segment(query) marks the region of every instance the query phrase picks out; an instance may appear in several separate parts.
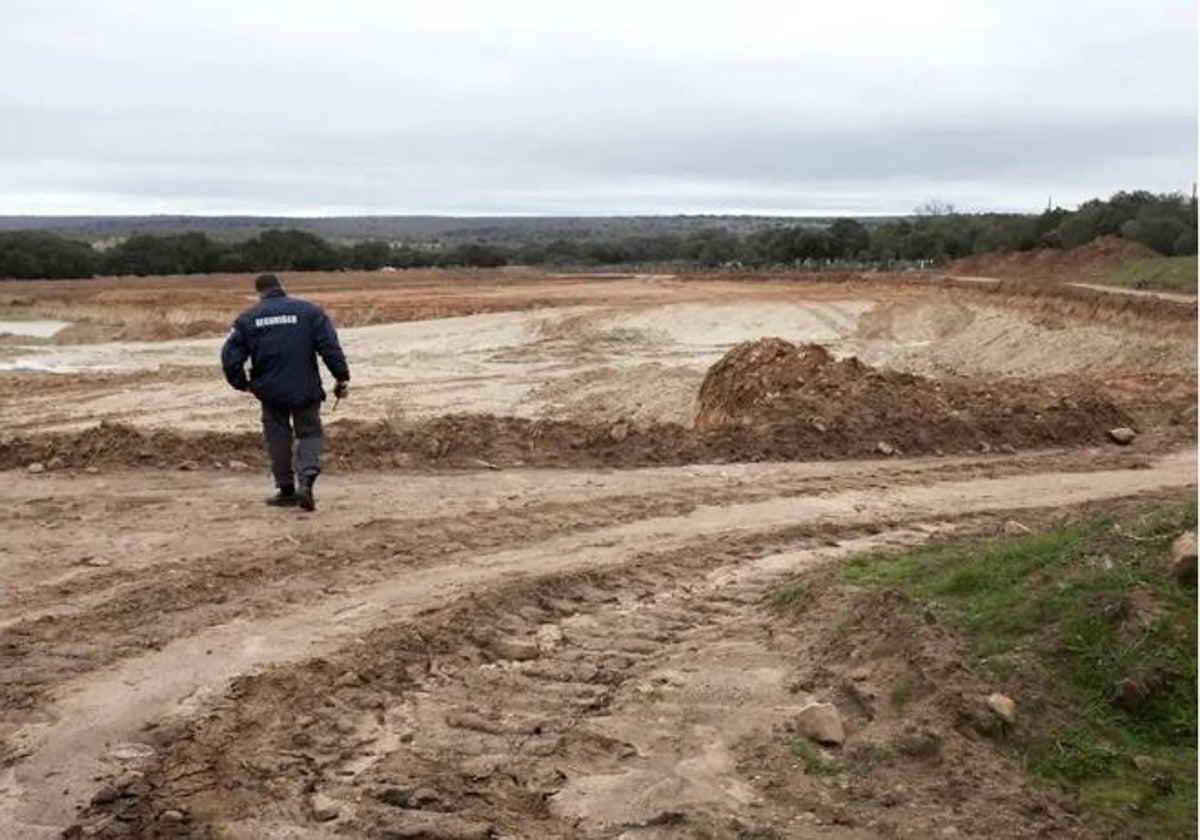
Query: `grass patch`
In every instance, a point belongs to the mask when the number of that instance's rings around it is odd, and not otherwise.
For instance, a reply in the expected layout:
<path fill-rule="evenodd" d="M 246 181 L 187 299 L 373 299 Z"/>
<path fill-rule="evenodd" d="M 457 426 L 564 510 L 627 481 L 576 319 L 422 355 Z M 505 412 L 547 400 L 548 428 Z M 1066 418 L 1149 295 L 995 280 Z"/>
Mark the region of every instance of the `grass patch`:
<path fill-rule="evenodd" d="M 967 639 L 977 667 L 989 680 L 1019 677 L 1014 661 L 1037 664 L 1029 673 L 1039 674 L 1035 696 L 1016 696 L 1028 714 L 1011 745 L 1031 775 L 1075 789 L 1086 805 L 1149 836 L 1192 836 L 1196 822 L 1197 651 L 1195 589 L 1180 587 L 1161 569 L 1169 544 L 1181 531 L 1196 527 L 1196 506 L 1192 503 L 1182 507 L 1153 509 L 1130 523 L 1093 520 L 1043 533 L 976 544 L 937 547 L 899 556 L 862 556 L 849 561 L 842 572 L 846 580 L 865 587 L 897 587 Z M 892 690 L 892 704 L 899 708 L 908 697 L 899 682 Z"/>
<path fill-rule="evenodd" d="M 815 600 L 815 596 L 809 587 L 801 581 L 795 581 L 787 584 L 774 591 L 770 597 L 770 603 L 773 608 L 779 611 L 789 611 L 801 609 L 808 606 Z"/>
<path fill-rule="evenodd" d="M 912 676 L 908 672 L 904 672 L 897 679 L 891 688 L 889 695 L 889 700 L 894 710 L 902 711 L 912 697 L 914 685 Z"/>
<path fill-rule="evenodd" d="M 1193 292 L 1197 291 L 1197 256 L 1186 256 L 1151 258 L 1130 262 L 1113 269 L 1108 273 L 1107 282 L 1113 285 L 1134 288 L 1149 288 Z"/>
<path fill-rule="evenodd" d="M 662 688 L 656 687 L 651 688 L 634 688 L 631 693 L 631 697 L 633 701 L 642 705 L 651 705 L 657 703 L 664 702 L 667 698 L 666 692 Z"/>
<path fill-rule="evenodd" d="M 841 762 L 824 757 L 816 746 L 804 736 L 796 736 L 788 743 L 792 754 L 801 761 L 807 773 L 811 775 L 824 776 L 836 775 L 843 772 L 844 768 Z"/>

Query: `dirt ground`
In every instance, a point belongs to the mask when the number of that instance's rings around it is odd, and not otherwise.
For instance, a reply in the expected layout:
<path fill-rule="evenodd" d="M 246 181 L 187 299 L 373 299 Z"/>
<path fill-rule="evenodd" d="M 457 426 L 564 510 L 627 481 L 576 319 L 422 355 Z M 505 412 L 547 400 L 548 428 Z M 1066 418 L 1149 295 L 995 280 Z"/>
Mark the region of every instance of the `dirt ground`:
<path fill-rule="evenodd" d="M 1080 284 L 1102 283 L 1111 270 L 1125 263 L 1159 257 L 1158 253 L 1142 244 L 1113 235 L 1100 237 L 1074 249 L 1043 248 L 1027 251 L 984 253 L 955 261 L 948 268 L 955 274 Z"/>
<path fill-rule="evenodd" d="M 783 580 L 824 573 L 849 554 L 911 546 L 948 533 L 995 534 L 1014 518 L 1031 526 L 1135 499 L 1184 497 L 1196 491 L 1196 305 L 1092 292 L 887 276 L 787 277 L 544 276 L 523 272 L 419 272 L 284 277 L 292 291 L 327 305 L 339 323 L 354 375 L 352 396 L 332 415 L 316 514 L 267 508 L 255 406 L 224 386 L 215 362 L 222 327 L 247 299 L 248 277 L 0 283 L 0 319 L 53 318 L 73 324 L 53 338 L 6 338 L 0 353 L 0 837 L 551 838 L 1106 836 L 1065 798 L 1032 785 L 1002 752 L 948 737 L 942 770 L 907 765 L 869 788 L 830 789 L 774 749 L 808 701 L 839 699 L 841 687 L 815 679 L 810 647 L 838 617 L 828 604 L 820 628 L 779 622 L 766 601 Z M 737 347 L 766 338 L 826 348 L 819 366 L 764 368 Z M 726 402 L 693 425 L 708 372 L 737 371 L 706 390 Z M 850 714 L 844 756 L 868 755 L 870 745 Z M 1107 432 L 1120 423 L 1138 435 L 1119 447 Z"/>

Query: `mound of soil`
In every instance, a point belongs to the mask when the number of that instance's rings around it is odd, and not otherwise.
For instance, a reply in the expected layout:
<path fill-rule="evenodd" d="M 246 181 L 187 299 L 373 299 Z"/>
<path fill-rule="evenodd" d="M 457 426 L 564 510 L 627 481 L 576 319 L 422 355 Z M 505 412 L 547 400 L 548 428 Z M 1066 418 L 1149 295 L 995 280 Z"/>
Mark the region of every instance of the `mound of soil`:
<path fill-rule="evenodd" d="M 1065 281 L 1090 281 L 1103 279 L 1111 269 L 1131 261 L 1157 257 L 1157 253 L 1142 244 L 1113 235 L 1096 238 L 1091 242 L 1073 249 L 1060 249 L 1046 248 L 1029 251 L 1005 252 L 991 252 L 961 259 L 950 264 L 950 270 L 958 274 L 1018 279 Z"/>
<path fill-rule="evenodd" d="M 338 421 L 326 426 L 327 462 L 343 469 L 435 467 L 464 468 L 519 466 L 629 467 L 739 461 L 835 459 L 895 454 L 962 453 L 999 449 L 1104 443 L 1110 428 L 1134 425 L 1122 410 L 1096 393 L 1069 393 L 1019 382 L 974 384 L 966 380 L 934 380 L 868 367 L 854 358 L 835 360 L 820 346 L 797 347 L 781 339 L 765 339 L 736 346 L 710 370 L 700 389 L 695 428 L 671 423 L 587 423 L 474 414 L 448 415 L 408 425 Z M 0 470 L 40 463 L 48 469 L 135 466 L 188 469 L 261 467 L 265 462 L 258 432 L 193 434 L 104 423 L 83 431 L 0 438 Z"/>
<path fill-rule="evenodd" d="M 1110 401 L 1093 393 L 1062 394 L 1021 382 L 983 383 L 954 379 L 936 381 L 909 374 L 871 368 L 853 357 L 835 361 L 824 348 L 814 345 L 799 347 L 781 339 L 771 338 L 737 345 L 711 368 L 700 389 L 694 426 L 703 435 L 735 427 L 748 427 L 776 437 L 810 429 L 844 449 L 853 449 L 854 440 L 888 454 L 893 449 L 916 452 L 988 449 L 997 446 L 1030 446 L 1102 440 L 1108 429 L 1130 423 L 1129 417 Z"/>

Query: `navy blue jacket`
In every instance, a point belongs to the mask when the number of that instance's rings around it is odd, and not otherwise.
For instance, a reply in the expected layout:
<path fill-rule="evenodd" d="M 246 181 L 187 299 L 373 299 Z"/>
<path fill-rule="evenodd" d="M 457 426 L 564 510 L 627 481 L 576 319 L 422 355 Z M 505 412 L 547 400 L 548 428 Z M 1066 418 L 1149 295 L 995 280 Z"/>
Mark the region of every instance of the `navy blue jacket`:
<path fill-rule="evenodd" d="M 264 292 L 260 301 L 238 316 L 222 348 L 221 358 L 225 379 L 237 390 L 248 390 L 264 403 L 293 408 L 320 402 L 325 399 L 316 358 L 318 353 L 332 375 L 337 381 L 348 381 L 351 376 L 332 321 L 318 305 L 286 295 L 280 288 Z M 248 380 L 244 368 L 247 358 L 252 363 Z"/>

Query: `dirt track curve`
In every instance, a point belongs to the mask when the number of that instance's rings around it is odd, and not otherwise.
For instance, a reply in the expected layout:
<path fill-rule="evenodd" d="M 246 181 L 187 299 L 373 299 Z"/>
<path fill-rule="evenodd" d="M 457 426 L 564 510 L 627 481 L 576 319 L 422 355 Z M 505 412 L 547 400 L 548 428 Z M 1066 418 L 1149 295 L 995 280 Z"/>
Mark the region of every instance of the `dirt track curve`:
<path fill-rule="evenodd" d="M 199 711 L 240 675 L 280 664 L 350 655 L 373 628 L 418 621 L 423 612 L 521 583 L 532 587 L 582 572 L 597 574 L 662 558 L 654 573 L 670 582 L 662 593 L 686 591 L 704 579 L 715 589 L 733 582 L 758 590 L 778 575 L 865 548 L 914 542 L 969 518 L 1187 488 L 1195 482 L 1195 452 L 1188 451 L 1155 459 L 1129 454 L 1111 457 L 1108 469 L 1089 468 L 1077 454 L 831 465 L 730 465 L 613 472 L 568 470 L 412 476 L 390 473 L 330 477 L 318 517 L 252 507 L 257 479 L 189 473 L 129 473 L 75 478 L 7 476 L 7 493 L 25 504 L 6 508 L 3 649 L 9 672 L 22 676 L 28 697 L 6 684 L 4 737 L 9 758 L 0 793 L 0 836 L 55 836 L 95 792 L 95 781 L 122 764 L 120 745 L 145 741 L 144 725 Z M 582 834 L 638 819 L 627 789 L 591 791 L 586 807 L 575 800 L 598 782 L 583 775 L 560 786 L 561 813 L 574 813 Z M 64 523 L 50 528 L 19 522 L 20 509 L 55 506 Z M 389 759 L 389 748 L 375 744 L 358 757 L 358 775 Z M 84 527 L 96 534 L 84 552 L 61 532 Z M 637 596 L 618 584 L 607 595 L 615 601 Z M 651 753 L 637 772 L 653 776 L 658 759 Z M 265 836 L 255 824 L 244 824 L 234 836 Z M 738 774 L 725 766 L 718 789 Z M 354 773 L 337 776 L 339 784 L 353 783 Z"/>

